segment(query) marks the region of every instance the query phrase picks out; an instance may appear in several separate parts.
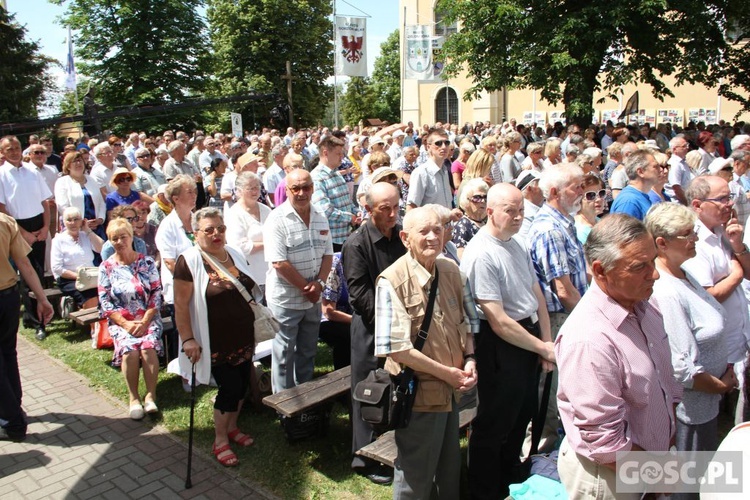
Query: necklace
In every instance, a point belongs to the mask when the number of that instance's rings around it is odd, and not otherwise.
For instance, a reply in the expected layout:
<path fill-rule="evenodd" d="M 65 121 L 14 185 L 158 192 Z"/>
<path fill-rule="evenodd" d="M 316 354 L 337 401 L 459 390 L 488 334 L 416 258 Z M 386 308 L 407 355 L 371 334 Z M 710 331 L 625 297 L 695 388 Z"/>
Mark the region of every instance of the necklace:
<path fill-rule="evenodd" d="M 223 260 L 219 260 L 220 263 L 226 263 L 229 259 L 230 256 L 226 250 L 224 250 L 225 252 L 225 258 Z"/>

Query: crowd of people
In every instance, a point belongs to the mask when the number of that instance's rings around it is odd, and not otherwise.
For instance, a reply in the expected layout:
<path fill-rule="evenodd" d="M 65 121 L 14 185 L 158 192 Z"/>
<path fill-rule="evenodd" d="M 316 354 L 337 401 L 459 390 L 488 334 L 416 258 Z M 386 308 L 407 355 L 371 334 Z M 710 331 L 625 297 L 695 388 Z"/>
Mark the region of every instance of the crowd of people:
<path fill-rule="evenodd" d="M 15 136 L 0 138 L 0 243 L 21 274 L 21 293 L 2 259 L 2 323 L 1 424 L 16 440 L 25 434 L 15 351 L 12 308 L 24 302 L 23 322 L 43 342 L 50 309 L 40 286 L 51 273 L 63 295 L 81 309 L 98 305 L 114 341 L 113 366 L 120 366 L 128 388 L 130 419 L 157 412 L 156 383 L 160 359 L 175 360 L 184 383 L 216 384 L 214 456 L 225 467 L 240 462 L 231 446 L 251 446 L 256 438 L 238 428 L 238 418 L 249 383 L 255 346 L 254 307 L 265 304 L 281 326 L 272 343 L 272 391 L 278 392 L 312 380 L 319 338 L 333 346 L 335 368 L 351 365 L 352 389 L 378 366 L 395 374 L 406 365 L 414 370 L 419 383 L 410 426 L 396 430 L 396 470 L 354 453 L 377 438 L 377 430 L 362 420 L 360 402 L 351 400 L 352 469 L 377 484 L 393 484 L 394 498 L 458 497 L 460 459 L 457 404 L 460 394 L 477 395 L 478 405 L 469 443 L 469 491 L 472 499 L 505 498 L 511 485 L 529 476 L 522 458 L 530 450 L 530 422 L 539 410 L 541 388 L 549 377 L 552 388 L 538 450 L 560 449 L 559 477 L 572 498 L 588 498 L 582 491 L 601 491 L 613 499 L 615 456 L 621 450 L 713 451 L 719 446 L 718 417 L 722 397 L 736 405 L 736 422 L 749 419 L 743 383 L 750 337 L 750 232 L 743 231 L 750 213 L 750 124 L 628 126 L 609 123 L 583 130 L 576 125 L 525 126 L 512 120 L 501 124 L 437 124 L 415 128 L 412 123 L 387 126 L 273 130 L 238 137 L 167 131 L 158 137 L 140 133 L 71 142 L 58 157 L 49 138 L 32 136 L 25 151 Z M 81 270 L 98 267 L 98 287 L 84 290 L 79 285 Z M 436 292 L 429 330 L 420 333 L 434 284 Z M 162 314 L 171 316 L 176 329 L 162 332 Z M 414 347 L 417 336 L 427 336 L 421 351 Z M 147 394 L 137 392 L 141 369 Z"/>

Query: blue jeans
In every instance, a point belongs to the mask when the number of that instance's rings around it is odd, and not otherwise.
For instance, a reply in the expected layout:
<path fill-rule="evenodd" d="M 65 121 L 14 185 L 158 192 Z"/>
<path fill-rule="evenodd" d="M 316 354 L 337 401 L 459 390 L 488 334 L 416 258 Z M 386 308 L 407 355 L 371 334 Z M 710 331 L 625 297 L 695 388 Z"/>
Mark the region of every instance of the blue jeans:
<path fill-rule="evenodd" d="M 272 354 L 272 389 L 274 393 L 290 388 L 312 379 L 321 317 L 321 304 L 317 303 L 310 308 L 303 310 L 286 309 L 269 302 L 269 308 L 281 325 L 280 331 L 276 335 L 273 341 Z"/>

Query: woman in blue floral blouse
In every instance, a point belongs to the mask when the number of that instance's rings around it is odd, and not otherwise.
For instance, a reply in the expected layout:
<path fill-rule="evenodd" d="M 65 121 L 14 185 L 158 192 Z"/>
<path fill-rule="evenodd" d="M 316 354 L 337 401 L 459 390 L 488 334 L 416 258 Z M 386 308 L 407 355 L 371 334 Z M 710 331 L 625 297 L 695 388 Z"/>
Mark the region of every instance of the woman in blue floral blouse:
<path fill-rule="evenodd" d="M 133 230 L 127 219 L 113 219 L 107 227 L 107 235 L 115 250 L 114 254 L 103 262 L 99 268 L 98 294 L 102 317 L 108 319 L 109 331 L 114 343 L 113 366 L 120 366 L 126 382 L 130 398 L 130 418 L 137 420 L 142 419 L 146 413 L 157 413 L 156 398 L 156 388 L 159 365 L 158 356 L 163 353 L 162 340 L 162 326 L 160 310 L 162 304 L 161 283 L 158 270 L 153 259 L 135 251 L 132 246 Z M 140 365 L 142 365 L 146 391 L 142 406 L 138 388 Z"/>

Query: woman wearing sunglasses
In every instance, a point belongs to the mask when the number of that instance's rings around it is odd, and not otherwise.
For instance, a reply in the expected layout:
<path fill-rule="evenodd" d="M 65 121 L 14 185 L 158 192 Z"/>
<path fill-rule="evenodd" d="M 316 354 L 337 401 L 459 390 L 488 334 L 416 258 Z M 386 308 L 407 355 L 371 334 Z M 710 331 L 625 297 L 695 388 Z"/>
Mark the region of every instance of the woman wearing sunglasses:
<path fill-rule="evenodd" d="M 120 205 L 132 205 L 133 202 L 140 200 L 144 201 L 150 204 L 154 202 L 154 199 L 146 194 L 132 189 L 132 185 L 136 180 L 136 174 L 122 167 L 115 170 L 112 176 L 110 183 L 116 189 L 107 195 L 105 200 L 108 220 L 111 219 L 111 213 L 114 208 Z"/>
<path fill-rule="evenodd" d="M 238 416 L 249 384 L 254 348 L 254 314 L 244 295 L 251 294 L 256 301 L 260 299 L 259 289 L 251 277 L 253 273 L 241 252 L 226 245 L 225 234 L 227 229 L 218 208 L 206 207 L 193 214 L 191 222 L 197 244 L 180 255 L 174 267 L 174 302 L 176 323 L 182 347 L 179 357 L 179 368 L 183 377 L 188 378 L 194 373 L 196 384 L 208 384 L 212 375 L 218 386 L 213 415 L 215 428 L 215 436 L 212 452 L 220 463 L 228 468 L 238 465 L 239 461 L 231 446 L 247 447 L 254 444 L 254 438 L 238 429 Z"/>
<path fill-rule="evenodd" d="M 575 216 L 575 224 L 577 237 L 583 246 L 586 242 L 589 234 L 596 223 L 600 220 L 599 217 L 604 211 L 606 207 L 606 203 L 605 199 L 606 193 L 603 182 L 596 174 L 590 173 L 584 176 L 583 187 L 584 193 L 581 204 L 581 209 Z"/>
<path fill-rule="evenodd" d="M 466 246 L 473 237 L 486 222 L 487 218 L 487 193 L 489 189 L 489 185 L 481 178 L 475 178 L 464 183 L 459 187 L 458 200 L 459 207 L 463 212 L 463 217 L 453 224 L 452 241 L 456 245 L 458 257 L 461 258 L 464 250 Z"/>
<path fill-rule="evenodd" d="M 669 169 L 668 156 L 665 154 L 657 151 L 653 153 L 654 158 L 661 169 L 661 170 L 656 183 L 648 194 L 649 198 L 653 204 L 655 204 L 667 201 L 667 202 L 671 201 L 671 197 L 667 195 L 664 186 L 668 181 Z"/>

